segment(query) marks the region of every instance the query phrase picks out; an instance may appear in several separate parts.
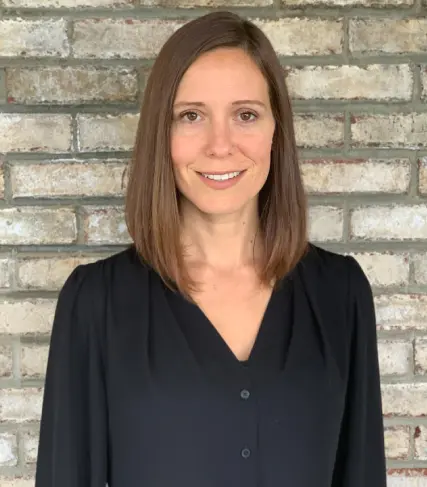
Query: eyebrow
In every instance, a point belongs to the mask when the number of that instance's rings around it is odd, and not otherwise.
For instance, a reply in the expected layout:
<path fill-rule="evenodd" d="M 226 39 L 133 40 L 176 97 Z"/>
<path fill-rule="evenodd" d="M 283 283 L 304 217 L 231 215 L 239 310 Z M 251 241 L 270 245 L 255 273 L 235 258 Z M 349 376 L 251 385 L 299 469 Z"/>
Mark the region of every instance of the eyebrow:
<path fill-rule="evenodd" d="M 238 100 L 233 102 L 232 104 L 233 106 L 240 105 L 245 105 L 249 104 L 256 105 L 260 106 L 264 108 L 266 107 L 265 103 L 264 103 L 259 100 L 252 100 L 249 99 L 245 100 Z M 205 103 L 196 101 L 182 101 L 175 104 L 174 103 L 174 108 L 177 108 L 183 106 L 198 106 L 202 107 L 205 106 Z"/>

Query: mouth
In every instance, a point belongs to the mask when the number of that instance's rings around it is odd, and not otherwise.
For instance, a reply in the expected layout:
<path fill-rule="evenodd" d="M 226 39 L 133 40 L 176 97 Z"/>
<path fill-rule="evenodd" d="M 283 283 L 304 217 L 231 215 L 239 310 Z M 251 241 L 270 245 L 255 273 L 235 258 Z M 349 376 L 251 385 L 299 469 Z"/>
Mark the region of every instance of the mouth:
<path fill-rule="evenodd" d="M 247 170 L 239 170 L 235 171 L 230 171 L 224 172 L 226 171 L 218 172 L 213 171 L 205 172 L 201 172 L 197 171 L 199 175 L 207 179 L 215 181 L 225 181 L 236 178 L 246 171 Z"/>

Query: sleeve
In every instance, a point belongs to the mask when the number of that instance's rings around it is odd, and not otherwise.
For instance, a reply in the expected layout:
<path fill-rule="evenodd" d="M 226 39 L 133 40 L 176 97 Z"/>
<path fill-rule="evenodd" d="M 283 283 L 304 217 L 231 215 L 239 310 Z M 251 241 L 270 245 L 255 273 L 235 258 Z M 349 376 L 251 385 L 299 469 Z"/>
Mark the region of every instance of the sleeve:
<path fill-rule="evenodd" d="M 350 301 L 349 313 L 351 334 L 349 371 L 345 407 L 341 428 L 333 478 L 332 487 L 386 487 L 386 467 L 379 365 L 377 343 L 376 321 L 372 291 L 368 280 L 357 261 L 352 257 L 347 257 L 350 273 L 349 277 Z"/>
<path fill-rule="evenodd" d="M 105 487 L 107 480 L 107 419 L 105 393 L 99 326 L 94 312 L 96 301 L 96 287 L 89 272 L 92 268 L 88 264 L 77 266 L 67 279 L 59 294 L 54 317 L 46 373 L 40 429 L 35 487 Z"/>

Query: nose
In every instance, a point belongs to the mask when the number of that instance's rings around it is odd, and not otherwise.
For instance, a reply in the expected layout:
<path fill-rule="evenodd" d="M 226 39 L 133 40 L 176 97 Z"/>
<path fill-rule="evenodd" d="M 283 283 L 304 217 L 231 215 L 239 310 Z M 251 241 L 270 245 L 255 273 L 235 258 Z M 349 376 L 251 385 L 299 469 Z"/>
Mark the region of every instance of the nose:
<path fill-rule="evenodd" d="M 207 149 L 208 155 L 218 157 L 220 158 L 229 156 L 232 153 L 233 149 L 232 133 L 229 125 L 226 121 L 222 120 L 216 120 L 211 122 L 209 129 L 207 144 Z"/>

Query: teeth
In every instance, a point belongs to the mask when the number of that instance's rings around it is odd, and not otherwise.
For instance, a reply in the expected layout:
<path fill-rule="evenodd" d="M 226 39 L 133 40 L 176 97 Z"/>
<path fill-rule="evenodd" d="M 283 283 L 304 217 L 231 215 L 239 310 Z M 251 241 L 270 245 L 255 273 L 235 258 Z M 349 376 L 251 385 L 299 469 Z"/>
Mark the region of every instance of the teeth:
<path fill-rule="evenodd" d="M 232 173 L 218 175 L 202 174 L 203 176 L 209 179 L 220 181 L 228 180 L 237 176 L 242 172 L 240 171 L 236 172 L 232 172 Z"/>

